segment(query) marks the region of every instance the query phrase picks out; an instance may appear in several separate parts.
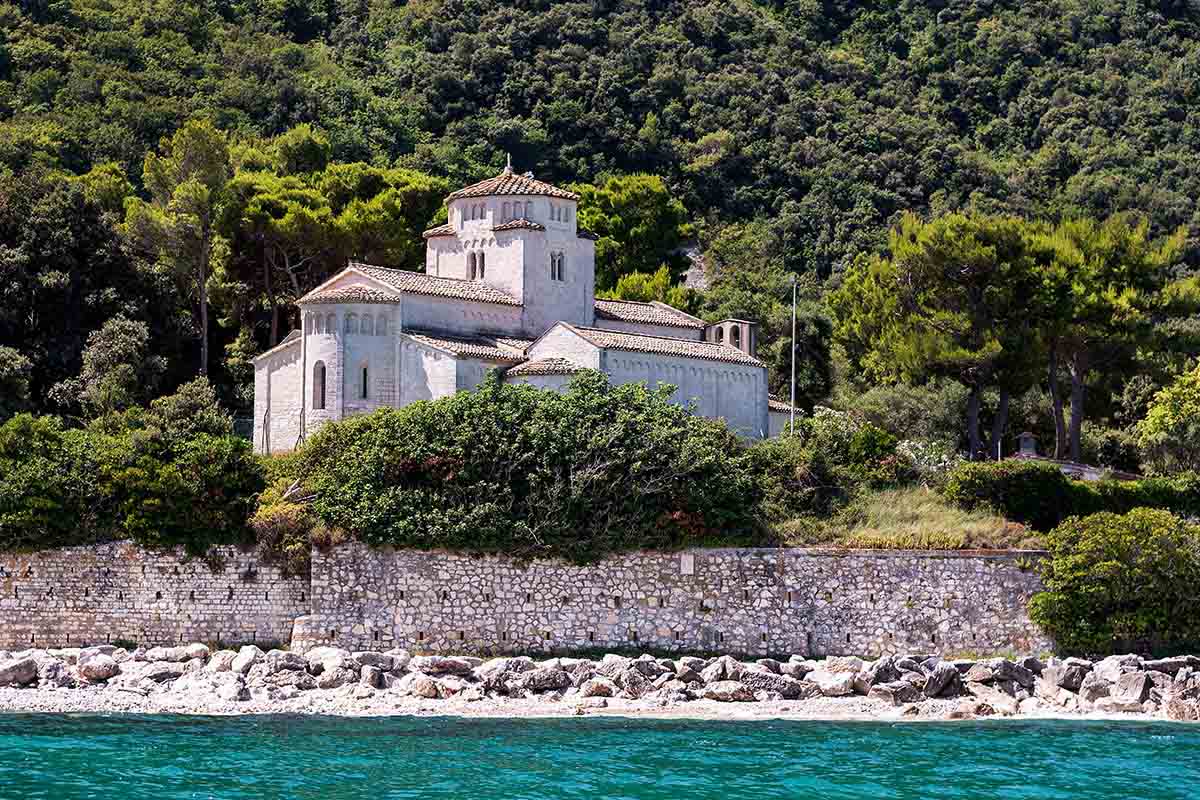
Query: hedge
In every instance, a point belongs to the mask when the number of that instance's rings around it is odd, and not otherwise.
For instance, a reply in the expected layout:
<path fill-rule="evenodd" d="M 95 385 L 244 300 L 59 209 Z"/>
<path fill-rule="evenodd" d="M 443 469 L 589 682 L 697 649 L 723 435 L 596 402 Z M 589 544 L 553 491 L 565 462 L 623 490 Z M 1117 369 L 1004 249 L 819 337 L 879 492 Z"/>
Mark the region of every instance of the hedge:
<path fill-rule="evenodd" d="M 1195 591 L 1200 582 L 1200 527 L 1161 510 L 1138 509 L 1123 515 L 1106 512 L 1070 519 L 1054 529 L 1046 538 L 1050 556 L 1040 564 L 1045 590 L 1034 595 L 1030 604 L 1031 618 L 1055 639 L 1060 651 L 1098 656 L 1114 652 L 1178 652 L 1200 645 L 1200 595 Z"/>
<path fill-rule="evenodd" d="M 974 462 L 962 464 L 952 472 L 943 490 L 947 499 L 967 510 L 988 506 L 1012 521 L 1028 525 L 1038 531 L 1049 531 L 1068 518 L 1102 512 L 1125 513 L 1137 508 L 1155 508 L 1189 516 L 1200 514 L 1200 475 L 1185 473 L 1172 478 L 1148 478 L 1131 481 L 1106 480 L 1091 482 L 1074 480 L 1066 476 L 1057 466 L 1040 462 L 1011 459 L 998 462 Z"/>

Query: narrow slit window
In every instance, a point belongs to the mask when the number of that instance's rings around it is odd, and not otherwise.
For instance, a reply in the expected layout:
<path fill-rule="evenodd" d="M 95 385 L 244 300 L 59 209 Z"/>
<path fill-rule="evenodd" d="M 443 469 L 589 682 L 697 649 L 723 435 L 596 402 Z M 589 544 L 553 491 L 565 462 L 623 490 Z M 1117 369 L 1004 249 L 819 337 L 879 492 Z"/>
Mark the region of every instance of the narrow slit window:
<path fill-rule="evenodd" d="M 361 378 L 360 395 L 361 399 L 368 399 L 368 388 L 369 384 L 368 377 L 368 368 L 364 365 L 361 369 Z"/>
<path fill-rule="evenodd" d="M 316 410 L 321 410 L 325 409 L 326 401 L 326 369 L 323 361 L 319 361 L 314 365 L 313 386 L 313 394 L 312 407 Z"/>

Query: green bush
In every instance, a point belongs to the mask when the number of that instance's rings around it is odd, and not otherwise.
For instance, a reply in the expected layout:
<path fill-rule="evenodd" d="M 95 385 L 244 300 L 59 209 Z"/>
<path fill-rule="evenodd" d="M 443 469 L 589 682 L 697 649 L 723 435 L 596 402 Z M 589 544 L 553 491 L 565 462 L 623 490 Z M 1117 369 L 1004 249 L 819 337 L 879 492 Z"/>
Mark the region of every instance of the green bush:
<path fill-rule="evenodd" d="M 0 427 L 0 549 L 39 549 L 130 538 L 146 546 L 184 545 L 192 554 L 204 554 L 211 545 L 248 541 L 248 521 L 263 485 L 263 473 L 249 442 L 233 435 L 230 418 L 219 411 L 211 387 L 203 381 L 184 386 L 178 394 L 153 402 L 150 407 L 102 417 L 84 429 L 66 430 L 58 419 L 18 415 Z"/>
<path fill-rule="evenodd" d="M 1195 591 L 1200 582 L 1200 527 L 1186 522 L 1163 510 L 1137 509 L 1122 515 L 1107 512 L 1069 519 L 1047 535 L 1049 558 L 1040 565 L 1046 590 L 1035 594 L 1030 603 L 1031 618 L 1053 637 L 1062 651 L 1100 655 L 1112 652 L 1181 650 L 1200 644 L 1200 595 Z"/>
<path fill-rule="evenodd" d="M 475 391 L 326 425 L 305 446 L 300 470 L 316 516 L 331 529 L 341 529 L 373 545 L 503 552 L 519 557 L 558 556 L 581 563 L 619 550 L 675 548 L 706 543 L 746 544 L 763 541 L 753 514 L 757 498 L 745 446 L 720 422 L 703 419 L 668 401 L 667 391 L 652 391 L 639 384 L 611 387 L 603 375 L 589 371 L 577 377 L 562 395 L 490 379 Z"/>
<path fill-rule="evenodd" d="M 1027 525 L 1039 531 L 1048 531 L 1069 517 L 1103 512 L 1124 513 L 1140 507 L 1157 508 L 1188 515 L 1200 515 L 1200 475 L 1186 473 L 1170 478 L 1149 478 L 1132 481 L 1106 480 L 1091 482 L 1073 480 L 1052 464 L 1011 459 L 999 462 L 975 462 L 962 464 L 952 472 L 943 490 L 947 499 L 969 511 L 986 505 L 1012 521 Z"/>
<path fill-rule="evenodd" d="M 784 436 L 755 444 L 749 451 L 751 467 L 759 497 L 758 516 L 769 524 L 779 524 L 802 517 L 826 517 L 848 500 L 849 493 L 836 476 L 823 451 L 808 443 L 799 436 Z"/>
<path fill-rule="evenodd" d="M 0 426 L 0 550 L 24 550 L 86 544 L 107 539 L 112 520 L 98 490 L 92 450 L 83 432 L 64 429 L 60 420 L 48 417 L 37 418 L 23 412 Z"/>
<path fill-rule="evenodd" d="M 943 490 L 947 500 L 967 510 L 988 506 L 1010 520 L 1024 524 L 1040 531 L 1050 530 L 1072 512 L 1074 497 L 1072 481 L 1054 465 L 1030 461 L 1007 460 L 998 462 L 965 462 L 952 472 Z"/>

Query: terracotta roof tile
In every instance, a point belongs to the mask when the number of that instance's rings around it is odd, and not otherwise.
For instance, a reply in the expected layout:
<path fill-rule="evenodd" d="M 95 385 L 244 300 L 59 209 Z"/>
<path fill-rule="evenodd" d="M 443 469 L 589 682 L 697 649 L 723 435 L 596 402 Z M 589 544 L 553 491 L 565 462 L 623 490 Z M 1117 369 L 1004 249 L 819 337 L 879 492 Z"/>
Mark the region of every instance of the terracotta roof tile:
<path fill-rule="evenodd" d="M 400 295 L 360 284 L 333 288 L 311 293 L 300 299 L 299 303 L 306 304 L 363 303 L 385 303 L 398 304 L 400 300 Z"/>
<path fill-rule="evenodd" d="M 498 289 L 478 281 L 440 277 L 412 271 L 386 268 L 352 262 L 351 267 L 402 292 L 435 296 L 512 306 L 522 306 L 522 301 Z"/>
<path fill-rule="evenodd" d="M 448 223 L 436 227 L 425 230 L 422 235 L 426 239 L 434 237 L 447 236 L 451 236 L 455 235 L 455 231 L 452 225 Z"/>
<path fill-rule="evenodd" d="M 789 402 L 774 395 L 768 395 L 768 407 L 770 411 L 779 412 L 790 413 L 792 407 Z M 801 411 L 797 407 L 797 412 Z"/>
<path fill-rule="evenodd" d="M 523 218 L 518 218 L 495 226 L 491 229 L 495 232 L 526 229 L 524 230 L 544 231 L 545 227 L 539 223 Z"/>
<path fill-rule="evenodd" d="M 526 361 L 505 371 L 505 376 L 517 377 L 543 375 L 570 375 L 582 371 L 584 368 L 564 358 L 553 357 Z"/>
<path fill-rule="evenodd" d="M 546 196 L 579 201 L 579 195 L 525 175 L 515 173 L 507 169 L 498 175 L 463 188 L 449 194 L 445 200 L 449 201 L 462 198 L 499 195 Z"/>
<path fill-rule="evenodd" d="M 629 333 L 593 328 L 573 327 L 577 332 L 590 342 L 601 348 L 727 362 L 759 367 L 764 366 L 763 362 L 727 344 L 650 335 Z"/>
<path fill-rule="evenodd" d="M 410 330 L 404 332 L 410 337 L 425 344 L 452 352 L 456 357 L 477 359 L 495 362 L 516 364 L 523 360 L 523 348 L 518 351 L 495 338 L 483 336 L 462 336 L 432 331 Z M 527 340 L 521 340 L 527 345 L 531 343 Z M 509 338 L 504 341 L 514 341 Z"/>
<path fill-rule="evenodd" d="M 520 353 L 523 355 L 534 340 L 523 338 L 499 336 L 489 336 L 488 338 L 492 339 L 502 345 Z"/>
<path fill-rule="evenodd" d="M 707 326 L 704 321 L 663 303 L 648 303 L 620 300 L 598 299 L 594 302 L 597 318 L 625 322 L 669 326 L 693 329 L 703 329 Z"/>

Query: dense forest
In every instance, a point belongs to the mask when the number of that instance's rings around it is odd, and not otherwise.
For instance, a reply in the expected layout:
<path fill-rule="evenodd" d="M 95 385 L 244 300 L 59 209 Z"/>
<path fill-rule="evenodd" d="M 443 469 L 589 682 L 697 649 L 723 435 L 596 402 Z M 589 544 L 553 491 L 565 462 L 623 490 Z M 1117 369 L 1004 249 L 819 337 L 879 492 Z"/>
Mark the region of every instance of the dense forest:
<path fill-rule="evenodd" d="M 1014 430 L 1029 429 L 1062 453 L 1129 469 L 1193 467 L 1200 444 L 1195 395 L 1200 334 L 1194 302 L 1200 246 L 1200 4 L 1183 0 L 949 0 L 925 3 L 828 0 L 511 3 L 457 0 L 21 0 L 0 9 L 0 418 L 23 409 L 83 420 L 151 401 L 205 372 L 229 409 L 249 403 L 249 359 L 295 326 L 294 298 L 352 257 L 403 267 L 420 265 L 421 229 L 438 222 L 447 190 L 496 172 L 510 152 L 517 167 L 581 191 L 581 222 L 598 234 L 600 288 L 621 297 L 671 299 L 706 317 L 737 316 L 758 320 L 773 387 L 787 394 L 792 280 L 800 282 L 799 397 L 854 413 L 905 439 L 935 440 L 968 452 L 1012 450 Z M 945 269 L 945 253 L 980 253 L 1005 267 L 975 272 L 980 296 L 971 300 Z M 703 262 L 708 288 L 684 290 L 685 251 Z M 888 289 L 914 275 L 912 264 L 926 264 L 921 289 L 905 296 Z M 1072 265 L 1107 263 L 1089 295 Z"/>

